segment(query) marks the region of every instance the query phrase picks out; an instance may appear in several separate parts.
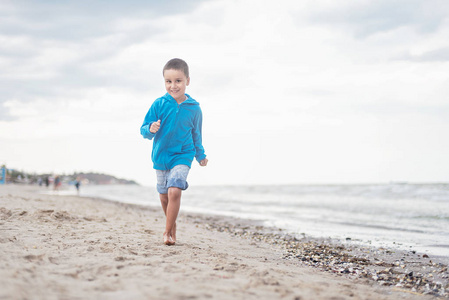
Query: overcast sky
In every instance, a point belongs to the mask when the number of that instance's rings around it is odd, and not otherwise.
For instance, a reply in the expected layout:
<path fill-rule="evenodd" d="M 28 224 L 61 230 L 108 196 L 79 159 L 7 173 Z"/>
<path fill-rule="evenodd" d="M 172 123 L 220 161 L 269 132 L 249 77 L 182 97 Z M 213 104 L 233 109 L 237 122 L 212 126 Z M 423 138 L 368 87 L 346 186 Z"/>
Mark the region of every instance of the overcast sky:
<path fill-rule="evenodd" d="M 203 143 L 210 162 L 205 169 L 194 163 L 189 179 L 190 184 L 372 183 L 396 181 L 419 182 L 449 182 L 449 2 L 445 0 L 363 1 L 262 1 L 258 0 L 162 1 L 42 1 L 0 0 L 0 163 L 19 170 L 57 173 L 79 171 L 95 171 L 135 180 L 144 185 L 155 185 L 155 176 L 150 157 L 152 142 L 140 137 L 140 126 L 151 103 L 165 93 L 161 67 L 170 59 L 178 56 L 190 64 L 191 83 L 186 92 L 200 103 L 203 111 Z"/>

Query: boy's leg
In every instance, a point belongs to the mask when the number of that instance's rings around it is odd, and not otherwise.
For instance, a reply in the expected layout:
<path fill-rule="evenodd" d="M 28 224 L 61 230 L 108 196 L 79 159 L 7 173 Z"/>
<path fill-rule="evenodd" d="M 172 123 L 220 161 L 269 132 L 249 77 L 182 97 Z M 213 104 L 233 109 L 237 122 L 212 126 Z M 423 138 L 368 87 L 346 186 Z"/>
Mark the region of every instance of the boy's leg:
<path fill-rule="evenodd" d="M 175 242 L 176 240 L 176 220 L 179 212 L 182 190 L 178 188 L 174 187 L 170 187 L 168 190 L 168 203 L 166 209 L 166 229 L 164 234 L 171 234 Z M 161 197 L 161 201 L 162 203 L 162 199 Z"/>
<path fill-rule="evenodd" d="M 167 208 L 169 201 L 168 194 L 159 194 L 160 199 L 161 203 L 161 205 L 163 209 L 165 216 L 167 216 Z M 176 241 L 176 221 L 171 231 L 171 235 L 175 243 Z"/>
<path fill-rule="evenodd" d="M 157 171 L 158 179 L 158 190 L 160 197 L 162 207 L 166 216 L 166 229 L 164 233 L 164 243 L 167 245 L 171 245 L 175 244 L 176 238 L 176 220 L 179 212 L 182 190 L 187 189 L 188 185 L 186 180 L 190 169 L 190 167 L 186 165 L 177 165 L 168 171 Z"/>
<path fill-rule="evenodd" d="M 167 209 L 169 201 L 168 194 L 168 190 L 167 183 L 169 172 L 168 170 L 156 170 L 157 180 L 157 189 L 161 203 L 161 205 L 165 215 L 167 216 Z M 168 232 L 168 235 L 165 231 L 164 236 L 164 243 L 168 245 L 170 245 L 174 244 L 173 235 L 173 233 Z"/>
<path fill-rule="evenodd" d="M 163 209 L 165 216 L 166 214 L 168 202 L 168 194 L 159 194 L 160 202 L 161 200 L 161 205 Z"/>

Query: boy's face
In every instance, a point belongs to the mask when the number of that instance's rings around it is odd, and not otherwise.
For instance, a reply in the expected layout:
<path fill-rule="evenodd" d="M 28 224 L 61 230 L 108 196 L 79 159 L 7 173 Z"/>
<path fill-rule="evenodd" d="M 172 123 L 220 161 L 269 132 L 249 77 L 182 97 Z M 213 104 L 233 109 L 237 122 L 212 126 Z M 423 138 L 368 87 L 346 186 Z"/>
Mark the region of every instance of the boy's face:
<path fill-rule="evenodd" d="M 191 78 L 187 78 L 183 71 L 179 70 L 172 69 L 164 70 L 164 74 L 165 85 L 166 91 L 179 103 L 185 101 L 185 94 L 186 88 L 189 84 Z"/>

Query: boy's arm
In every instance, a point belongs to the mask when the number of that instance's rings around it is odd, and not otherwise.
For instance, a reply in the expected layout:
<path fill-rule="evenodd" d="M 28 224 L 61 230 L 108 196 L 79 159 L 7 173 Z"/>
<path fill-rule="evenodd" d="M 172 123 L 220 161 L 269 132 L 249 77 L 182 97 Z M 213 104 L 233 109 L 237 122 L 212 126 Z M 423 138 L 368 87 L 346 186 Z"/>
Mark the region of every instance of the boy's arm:
<path fill-rule="evenodd" d="M 151 140 L 155 135 L 155 134 L 150 131 L 151 124 L 158 121 L 158 118 L 156 106 L 156 102 L 154 102 L 146 115 L 143 123 L 140 129 L 141 134 L 143 137 Z"/>
<path fill-rule="evenodd" d="M 199 162 L 203 161 L 206 157 L 203 145 L 202 144 L 202 115 L 201 108 L 194 121 L 194 127 L 192 133 L 193 140 L 196 152 L 195 157 L 198 162 Z"/>

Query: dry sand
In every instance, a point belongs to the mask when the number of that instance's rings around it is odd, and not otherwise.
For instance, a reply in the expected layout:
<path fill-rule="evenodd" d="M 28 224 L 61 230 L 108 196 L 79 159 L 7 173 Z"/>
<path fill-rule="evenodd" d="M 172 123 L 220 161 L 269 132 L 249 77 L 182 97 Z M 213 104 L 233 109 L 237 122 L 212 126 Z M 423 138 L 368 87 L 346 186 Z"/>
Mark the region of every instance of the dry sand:
<path fill-rule="evenodd" d="M 226 233 L 208 230 L 204 226 L 182 212 L 178 219 L 178 243 L 174 246 L 166 246 L 161 243 L 165 220 L 161 209 L 121 204 L 102 200 L 76 197 L 38 194 L 36 187 L 11 186 L 0 186 L 0 299 L 321 299 L 433 299 L 433 297 L 379 285 L 373 281 L 356 279 L 321 271 L 303 264 L 298 260 L 283 260 L 283 249 L 262 241 L 255 241 Z"/>

